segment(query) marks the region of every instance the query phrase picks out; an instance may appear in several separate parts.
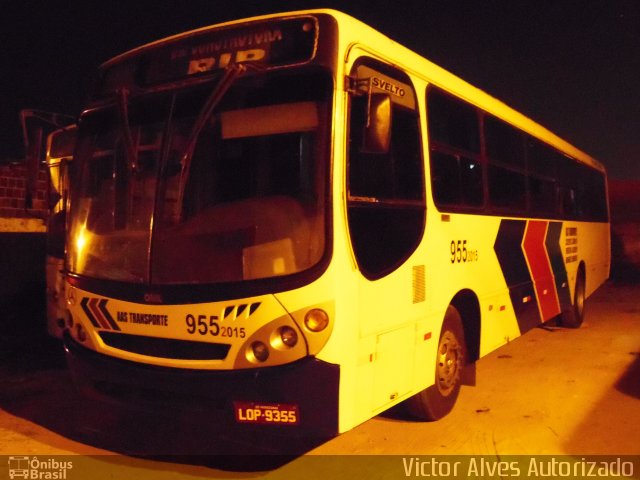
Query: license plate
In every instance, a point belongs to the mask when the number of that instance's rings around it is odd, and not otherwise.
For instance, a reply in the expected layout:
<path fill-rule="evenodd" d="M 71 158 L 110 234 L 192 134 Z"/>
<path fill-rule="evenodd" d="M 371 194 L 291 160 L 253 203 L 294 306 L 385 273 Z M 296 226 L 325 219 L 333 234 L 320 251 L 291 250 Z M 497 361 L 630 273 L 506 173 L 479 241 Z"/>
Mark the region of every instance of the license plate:
<path fill-rule="evenodd" d="M 297 405 L 247 402 L 234 402 L 235 418 L 238 423 L 264 424 L 295 425 L 299 424 L 299 410 Z"/>

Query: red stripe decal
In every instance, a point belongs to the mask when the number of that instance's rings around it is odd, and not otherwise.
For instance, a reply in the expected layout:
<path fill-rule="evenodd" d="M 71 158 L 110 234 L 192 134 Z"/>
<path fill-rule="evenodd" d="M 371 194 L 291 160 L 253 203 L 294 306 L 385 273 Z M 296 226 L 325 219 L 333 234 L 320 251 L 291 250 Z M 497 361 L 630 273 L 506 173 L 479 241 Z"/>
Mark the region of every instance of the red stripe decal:
<path fill-rule="evenodd" d="M 546 249 L 545 244 L 548 222 L 544 221 L 529 221 L 525 233 L 523 241 L 523 247 L 529 268 L 532 277 L 540 311 L 541 321 L 547 321 L 560 313 L 560 307 L 555 285 L 554 277 Z"/>
<path fill-rule="evenodd" d="M 101 311 L 100 311 L 98 303 L 99 303 L 99 298 L 91 298 L 88 303 L 88 306 L 95 319 L 100 323 L 101 327 L 106 329 L 110 329 L 109 323 L 105 318 Z"/>

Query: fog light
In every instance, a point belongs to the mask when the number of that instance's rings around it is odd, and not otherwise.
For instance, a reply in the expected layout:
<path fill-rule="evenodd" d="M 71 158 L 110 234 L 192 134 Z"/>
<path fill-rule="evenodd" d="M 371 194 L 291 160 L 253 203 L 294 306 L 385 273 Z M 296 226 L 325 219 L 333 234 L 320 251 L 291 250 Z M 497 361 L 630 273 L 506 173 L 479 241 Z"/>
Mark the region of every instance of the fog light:
<path fill-rule="evenodd" d="M 281 327 L 279 331 L 281 340 L 283 344 L 289 347 L 293 347 L 297 344 L 298 340 L 298 336 L 296 331 L 292 328 L 288 326 L 283 326 L 285 327 Z"/>
<path fill-rule="evenodd" d="M 85 342 L 87 339 L 87 335 L 84 329 L 81 324 L 76 324 L 76 329 L 77 337 L 80 342 Z"/>
<path fill-rule="evenodd" d="M 266 361 L 269 356 L 269 351 L 268 347 L 264 343 L 259 341 L 256 341 L 251 344 L 251 350 L 254 357 L 257 361 L 262 362 Z"/>
<path fill-rule="evenodd" d="M 304 320 L 306 327 L 310 330 L 314 332 L 319 332 L 323 330 L 328 326 L 329 322 L 329 316 L 324 310 L 320 309 L 311 309 L 305 316 Z"/>

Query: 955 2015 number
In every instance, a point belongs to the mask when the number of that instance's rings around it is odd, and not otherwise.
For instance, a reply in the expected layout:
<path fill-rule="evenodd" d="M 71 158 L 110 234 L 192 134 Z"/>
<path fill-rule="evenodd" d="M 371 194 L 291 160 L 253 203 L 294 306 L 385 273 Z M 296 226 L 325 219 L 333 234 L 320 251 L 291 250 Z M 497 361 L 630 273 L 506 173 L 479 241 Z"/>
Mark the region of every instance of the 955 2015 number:
<path fill-rule="evenodd" d="M 216 337 L 239 338 L 246 338 L 246 332 L 244 327 L 236 327 L 220 325 L 218 315 L 197 315 L 187 314 L 185 318 L 187 333 L 195 335 L 196 334 L 203 336 L 210 335 Z"/>
<path fill-rule="evenodd" d="M 465 263 L 478 261 L 478 251 L 474 249 L 469 249 L 467 246 L 467 240 L 452 240 L 450 244 L 450 260 L 452 264 L 459 263 Z"/>

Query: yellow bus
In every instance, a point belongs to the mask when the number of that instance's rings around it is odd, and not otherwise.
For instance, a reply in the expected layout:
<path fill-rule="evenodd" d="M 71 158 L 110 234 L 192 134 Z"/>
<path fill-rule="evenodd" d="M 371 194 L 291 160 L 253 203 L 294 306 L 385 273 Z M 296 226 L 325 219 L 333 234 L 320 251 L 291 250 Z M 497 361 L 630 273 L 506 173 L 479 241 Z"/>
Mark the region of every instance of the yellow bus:
<path fill-rule="evenodd" d="M 289 436 L 339 434 L 402 402 L 413 417 L 435 420 L 451 411 L 463 381 L 472 381 L 475 361 L 528 330 L 554 319 L 575 328 L 583 321 L 585 299 L 608 278 L 610 260 L 606 174 L 602 164 L 514 110 L 350 16 L 331 10 L 311 10 L 239 20 L 184 33 L 132 50 L 103 64 L 90 102 L 80 117 L 75 158 L 79 176 L 72 188 L 66 263 L 67 303 L 65 346 L 72 374 L 81 391 L 139 405 L 177 398 L 203 405 L 219 425 Z"/>

